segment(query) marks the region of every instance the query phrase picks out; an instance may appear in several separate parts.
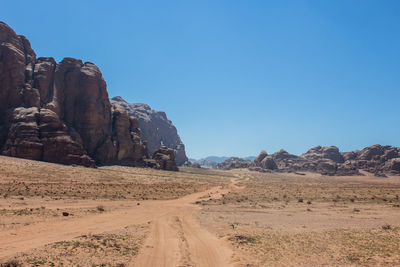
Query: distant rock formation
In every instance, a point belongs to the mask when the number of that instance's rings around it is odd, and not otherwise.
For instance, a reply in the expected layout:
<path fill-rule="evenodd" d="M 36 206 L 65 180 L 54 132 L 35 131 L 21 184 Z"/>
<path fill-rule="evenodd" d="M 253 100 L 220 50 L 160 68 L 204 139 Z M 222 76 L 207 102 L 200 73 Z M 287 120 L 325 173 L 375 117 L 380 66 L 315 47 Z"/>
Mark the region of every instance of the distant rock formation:
<path fill-rule="evenodd" d="M 316 172 L 326 175 L 360 175 L 359 170 L 364 170 L 373 173 L 377 176 L 383 176 L 386 174 L 400 174 L 400 148 L 389 146 L 374 145 L 365 148 L 360 151 L 356 151 L 340 153 L 338 148 L 334 146 L 326 147 L 319 146 L 312 148 L 300 156 L 290 154 L 283 149 L 269 156 L 266 151 L 262 151 L 254 161 L 250 169 L 257 170 L 263 170 L 289 172 L 305 171 Z"/>
<path fill-rule="evenodd" d="M 335 146 L 331 146 L 325 147 L 317 146 L 312 148 L 302 155 L 303 158 L 314 161 L 322 159 L 327 159 L 331 160 L 336 163 L 342 163 L 345 161 L 343 156 L 339 151 L 339 149 Z"/>
<path fill-rule="evenodd" d="M 206 168 L 214 168 L 214 169 L 218 168 L 218 163 L 223 163 L 223 162 L 228 160 L 228 162 L 226 162 L 225 166 L 227 166 L 230 164 L 228 163 L 232 158 L 237 159 L 251 162 L 257 157 L 253 156 L 250 156 L 242 158 L 233 157 L 219 156 L 209 156 L 204 158 L 196 160 L 197 159 L 189 159 L 191 163 L 191 164 L 196 163 L 198 163 L 201 167 Z M 220 164 L 219 167 L 219 168 L 223 168 L 224 164 Z"/>
<path fill-rule="evenodd" d="M 17 35 L 7 24 L 0 21 L 0 151 L 3 155 L 68 164 L 77 164 L 87 166 L 110 164 L 121 164 L 135 166 L 144 166 L 148 155 L 147 149 L 141 140 L 138 119 L 129 115 L 124 108 L 116 103 L 112 105 L 108 96 L 106 84 L 98 67 L 92 63 L 70 58 L 64 58 L 59 64 L 52 58 L 37 58 L 28 41 L 24 36 Z M 172 165 L 173 157 L 170 157 L 166 165 Z"/>
<path fill-rule="evenodd" d="M 219 169 L 228 170 L 238 168 L 247 168 L 251 166 L 252 164 L 252 162 L 251 161 L 236 157 L 232 157 L 220 163 L 218 163 L 216 164 L 216 168 Z"/>
<path fill-rule="evenodd" d="M 175 161 L 175 154 L 173 149 L 162 145 L 159 149 L 154 152 L 152 159 L 144 160 L 146 161 L 148 166 L 158 169 L 173 171 L 178 171 L 178 168 Z"/>
<path fill-rule="evenodd" d="M 139 103 L 129 104 L 120 96 L 111 98 L 111 103 L 120 105 L 127 111 L 129 115 L 138 118 L 139 122 L 139 127 L 141 131 L 141 136 L 142 142 L 147 142 L 147 147 L 151 155 L 163 145 L 173 149 L 175 153 L 175 160 L 178 165 L 183 165 L 188 159 L 186 155 L 185 148 L 177 132 L 177 129 L 167 117 L 165 112 L 153 110 L 148 105 Z"/>
<path fill-rule="evenodd" d="M 203 160 L 199 160 L 192 163 L 198 163 L 201 167 L 210 168 L 217 168 L 217 164 L 219 163 L 211 160 L 201 159 Z"/>

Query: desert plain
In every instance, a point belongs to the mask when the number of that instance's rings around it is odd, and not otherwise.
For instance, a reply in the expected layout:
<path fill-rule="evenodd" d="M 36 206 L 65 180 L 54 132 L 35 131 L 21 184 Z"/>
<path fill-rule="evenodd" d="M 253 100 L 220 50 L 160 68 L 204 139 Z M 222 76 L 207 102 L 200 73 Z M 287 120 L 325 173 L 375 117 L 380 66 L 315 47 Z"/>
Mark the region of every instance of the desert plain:
<path fill-rule="evenodd" d="M 261 173 L 245 169 L 223 170 L 180 168 L 179 173 L 143 168 L 116 166 L 89 168 L 48 163 L 0 156 L 0 266 L 232 266 L 400 266 L 400 176 L 376 177 L 366 172 L 361 176 L 325 176 L 313 173 Z"/>

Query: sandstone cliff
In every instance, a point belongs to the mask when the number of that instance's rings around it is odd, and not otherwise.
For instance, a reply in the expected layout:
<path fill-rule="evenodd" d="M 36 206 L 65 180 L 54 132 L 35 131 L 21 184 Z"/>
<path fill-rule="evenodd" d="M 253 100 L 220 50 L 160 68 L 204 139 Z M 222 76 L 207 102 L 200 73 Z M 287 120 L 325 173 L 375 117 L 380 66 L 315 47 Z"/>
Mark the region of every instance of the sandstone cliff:
<path fill-rule="evenodd" d="M 120 105 L 127 111 L 129 115 L 136 117 L 139 121 L 139 127 L 141 131 L 141 136 L 143 143 L 145 140 L 150 154 L 154 153 L 163 145 L 174 150 L 175 154 L 175 160 L 178 165 L 184 164 L 188 159 L 186 155 L 185 148 L 177 132 L 177 129 L 167 117 L 165 112 L 153 110 L 148 105 L 139 103 L 131 104 L 127 103 L 122 97 L 115 97 L 111 99 L 111 103 Z"/>
<path fill-rule="evenodd" d="M 138 119 L 128 115 L 124 108 L 117 105 L 111 105 L 108 96 L 106 84 L 99 69 L 92 63 L 70 58 L 64 58 L 59 64 L 52 58 L 37 58 L 28 41 L 24 36 L 17 35 L 7 24 L 0 21 L 0 151 L 4 155 L 69 164 L 78 164 L 86 166 L 94 166 L 94 164 L 111 164 L 116 163 L 137 166 L 142 166 L 147 155 L 147 150 L 141 141 L 138 128 L 139 124 Z"/>

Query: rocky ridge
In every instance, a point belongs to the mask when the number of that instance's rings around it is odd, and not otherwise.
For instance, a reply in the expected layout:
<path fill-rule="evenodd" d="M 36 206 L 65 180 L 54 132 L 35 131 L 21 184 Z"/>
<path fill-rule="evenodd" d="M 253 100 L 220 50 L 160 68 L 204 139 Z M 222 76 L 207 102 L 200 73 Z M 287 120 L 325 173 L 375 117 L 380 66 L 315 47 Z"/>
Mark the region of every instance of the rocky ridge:
<path fill-rule="evenodd" d="M 52 58 L 37 58 L 29 42 L 24 36 L 16 34 L 7 24 L 0 22 L 0 151 L 3 155 L 68 164 L 75 164 L 89 166 L 112 164 L 121 164 L 135 166 L 145 166 L 148 155 L 148 150 L 140 138 L 139 123 L 138 119 L 128 114 L 125 109 L 116 103 L 110 104 L 106 84 L 98 67 L 92 63 L 72 58 L 64 58 L 59 64 Z M 159 152 L 169 154 L 167 150 Z"/>
<path fill-rule="evenodd" d="M 264 150 L 255 158 L 253 162 L 239 158 L 232 157 L 225 161 L 218 164 L 216 168 L 227 170 L 237 168 L 247 168 L 251 170 L 263 172 L 299 172 L 303 171 L 320 173 L 324 175 L 335 175 L 339 176 L 352 175 L 361 175 L 360 170 L 366 171 L 374 174 L 377 176 L 387 176 L 385 174 L 400 175 L 400 148 L 391 146 L 383 146 L 378 144 L 366 147 L 360 151 L 345 152 L 341 153 L 337 147 L 333 146 L 317 146 L 310 149 L 305 153 L 299 156 L 291 154 L 282 149 L 270 155 Z"/>
<path fill-rule="evenodd" d="M 131 116 L 138 118 L 142 142 L 147 142 L 147 147 L 150 154 L 154 153 L 163 145 L 174 150 L 176 163 L 179 165 L 183 165 L 188 159 L 186 155 L 185 147 L 179 136 L 176 128 L 173 124 L 167 117 L 165 112 L 153 110 L 146 104 L 138 103 L 128 104 L 123 98 L 118 96 L 119 97 L 114 97 L 110 100 L 112 104 L 117 104 L 123 107 L 127 112 Z"/>
<path fill-rule="evenodd" d="M 232 157 L 220 163 L 217 163 L 216 166 L 217 169 L 221 169 L 226 170 L 238 168 L 247 168 L 252 166 L 252 162 L 251 161 L 236 157 Z"/>
<path fill-rule="evenodd" d="M 360 175 L 360 170 L 367 171 L 373 173 L 377 176 L 385 176 L 385 174 L 392 174 L 396 175 L 400 174 L 400 148 L 391 146 L 372 145 L 360 151 L 345 152 L 341 153 L 338 148 L 334 146 L 324 147 L 319 146 L 312 148 L 305 153 L 299 156 L 290 154 L 283 149 L 273 154 L 269 155 L 263 150 L 255 160 L 251 168 L 255 170 L 267 171 L 295 172 L 302 171 L 307 171 L 320 173 L 326 175 Z"/>

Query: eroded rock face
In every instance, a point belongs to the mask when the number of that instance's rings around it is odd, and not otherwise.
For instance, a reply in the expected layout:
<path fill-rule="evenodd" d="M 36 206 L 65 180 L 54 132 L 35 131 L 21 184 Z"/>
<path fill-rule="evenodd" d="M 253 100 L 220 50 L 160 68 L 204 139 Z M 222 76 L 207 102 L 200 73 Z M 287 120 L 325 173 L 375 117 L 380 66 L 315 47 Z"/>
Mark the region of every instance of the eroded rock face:
<path fill-rule="evenodd" d="M 94 164 L 124 164 L 138 166 L 143 165 L 147 154 L 146 146 L 141 142 L 137 119 L 129 116 L 122 107 L 112 107 L 108 97 L 106 84 L 98 67 L 92 63 L 72 58 L 65 58 L 58 64 L 51 58 L 37 58 L 26 38 L 17 34 L 5 23 L 0 22 L 0 143 L 1 153 L 5 155 L 68 164 L 78 164 L 86 166 L 94 166 Z"/>
<path fill-rule="evenodd" d="M 161 146 L 158 150 L 155 151 L 151 160 L 147 160 L 147 164 L 151 167 L 158 169 L 172 171 L 177 171 L 179 170 L 176 164 L 175 159 L 175 155 L 174 150 L 165 146 Z"/>
<path fill-rule="evenodd" d="M 259 155 L 254 159 L 254 163 L 257 165 L 262 163 L 261 162 L 264 158 L 268 156 L 268 153 L 264 150 L 262 151 L 261 151 Z"/>
<path fill-rule="evenodd" d="M 385 177 L 385 173 L 400 175 L 400 148 L 389 146 L 374 145 L 365 148 L 360 151 L 355 151 L 340 153 L 338 148 L 334 146 L 326 147 L 319 146 L 312 148 L 300 156 L 290 154 L 283 149 L 269 156 L 264 150 L 254 161 L 251 170 L 265 171 L 269 171 L 273 170 L 283 172 L 293 172 L 304 171 L 315 172 L 327 175 L 338 175 L 342 176 L 353 175 L 360 175 L 360 170 L 367 171 L 376 175 Z"/>
<path fill-rule="evenodd" d="M 376 144 L 365 148 L 358 153 L 356 158 L 348 161 L 351 165 L 355 167 L 369 172 L 374 173 L 378 176 L 382 176 L 381 173 L 387 173 L 400 174 L 400 171 L 396 167 L 396 161 L 400 160 L 400 148 L 391 146 L 384 146 Z"/>
<path fill-rule="evenodd" d="M 0 107 L 5 110 L 12 108 L 22 106 L 24 91 L 31 89 L 28 81 L 30 80 L 32 73 L 32 66 L 36 60 L 36 56 L 33 50 L 31 49 L 29 41 L 23 36 L 17 34 L 6 24 L 0 21 L 0 100 Z"/>
<path fill-rule="evenodd" d="M 339 150 L 336 146 L 332 146 L 326 147 L 317 146 L 313 148 L 312 148 L 305 153 L 301 155 L 302 157 L 310 160 L 317 161 L 323 159 L 327 159 L 331 160 L 336 163 L 342 163 L 345 161 L 343 156 L 339 151 Z"/>
<path fill-rule="evenodd" d="M 177 132 L 177 129 L 167 117 L 165 112 L 153 110 L 148 105 L 139 103 L 131 104 L 127 103 L 122 97 L 115 97 L 111 99 L 111 103 L 120 105 L 127 111 L 130 116 L 138 117 L 139 123 L 139 127 L 141 131 L 141 138 L 143 142 L 146 141 L 149 153 L 152 154 L 163 145 L 170 148 L 174 149 L 176 163 L 179 165 L 183 165 L 188 159 L 186 155 L 185 148 Z"/>
<path fill-rule="evenodd" d="M 87 166 L 95 166 L 94 162 L 86 153 L 81 144 L 76 142 L 68 135 L 66 125 L 62 123 L 56 113 L 47 109 L 40 109 L 36 107 L 24 108 L 21 107 L 13 109 L 11 123 L 6 141 L 3 147 L 3 155 L 33 159 L 68 164 L 77 164 Z"/>
<path fill-rule="evenodd" d="M 247 168 L 252 166 L 252 162 L 241 158 L 236 157 L 232 157 L 220 163 L 218 163 L 216 164 L 216 168 L 219 169 L 227 170 L 239 168 Z"/>

